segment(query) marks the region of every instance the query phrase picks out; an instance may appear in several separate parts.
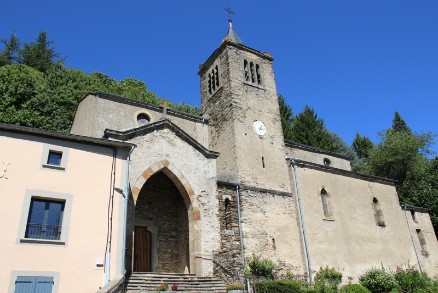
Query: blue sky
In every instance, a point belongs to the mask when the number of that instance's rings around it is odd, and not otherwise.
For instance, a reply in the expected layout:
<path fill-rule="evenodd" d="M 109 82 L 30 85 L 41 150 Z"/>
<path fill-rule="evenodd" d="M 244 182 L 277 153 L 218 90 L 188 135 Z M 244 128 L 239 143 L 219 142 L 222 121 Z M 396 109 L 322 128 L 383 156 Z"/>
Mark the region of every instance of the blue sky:
<path fill-rule="evenodd" d="M 88 73 L 96 71 L 104 73 L 118 80 L 129 77 L 134 77 L 145 82 L 149 88 L 158 95 L 177 102 L 184 101 L 192 105 L 200 104 L 198 68 L 220 44 L 227 31 L 227 15 L 224 10 L 229 4 L 236 13 L 233 18 L 234 28 L 247 46 L 273 54 L 278 93 L 284 96 L 295 113 L 301 112 L 306 104 L 314 108 L 329 129 L 340 135 L 350 145 L 357 131 L 376 141 L 378 132 L 390 126 L 395 111 L 399 111 L 413 130 L 438 132 L 438 4 L 437 0 L 366 0 L 361 1 L 343 0 L 287 0 L 276 1 L 242 0 L 238 1 L 224 0 L 208 1 L 204 0 L 170 1 L 129 0 L 125 1 L 102 0 L 48 1 L 15 0 L 3 3 L 0 21 L 0 37 L 5 38 L 15 31 L 18 37 L 25 42 L 34 40 L 41 30 L 45 30 L 59 52 L 65 54 L 67 66 L 84 70 Z M 438 152 L 438 145 L 432 148 Z"/>

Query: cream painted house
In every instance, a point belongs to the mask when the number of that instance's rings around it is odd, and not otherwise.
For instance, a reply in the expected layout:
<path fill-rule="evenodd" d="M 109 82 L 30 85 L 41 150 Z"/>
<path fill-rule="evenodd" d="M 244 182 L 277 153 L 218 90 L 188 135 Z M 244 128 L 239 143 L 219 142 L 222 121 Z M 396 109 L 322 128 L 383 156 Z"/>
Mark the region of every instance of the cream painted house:
<path fill-rule="evenodd" d="M 3 203 L 0 214 L 2 237 L 0 244 L 0 292 L 96 292 L 107 282 L 123 275 L 124 269 L 124 244 L 125 214 L 127 201 L 124 197 L 127 187 L 127 162 L 133 144 L 39 130 L 30 128 L 0 124 L 0 143 L 2 151 L 0 155 L 0 189 Z"/>
<path fill-rule="evenodd" d="M 104 284 L 122 277 L 125 270 L 137 288 L 140 278 L 135 277 L 146 272 L 163 273 L 190 273 L 199 276 L 216 276 L 228 282 L 237 280 L 243 273 L 245 263 L 252 254 L 265 256 L 278 264 L 280 276 L 290 272 L 311 280 L 320 267 L 335 267 L 343 273 L 345 283 L 350 277 L 354 280 L 367 269 L 383 266 L 392 269 L 402 265 L 414 265 L 431 276 L 438 274 L 438 244 L 427 210 L 421 208 L 401 206 L 392 180 L 352 172 L 349 160 L 343 156 L 285 140 L 282 133 L 272 56 L 244 45 L 230 25 L 228 33 L 220 45 L 199 68 L 202 116 L 192 115 L 145 102 L 101 92 L 89 93 L 80 103 L 69 135 L 1 125 L 0 142 L 7 147 L 0 157 L 4 170 L 0 178 L 2 195 L 9 204 L 0 214 L 7 231 L 0 245 L 0 251 L 7 264 L 0 267 L 0 285 L 14 293 L 14 286 L 29 277 L 51 283 L 52 292 L 95 292 Z M 33 233 L 33 205 L 44 205 L 44 212 L 62 210 L 62 220 L 39 219 L 38 225 L 53 225 L 62 228 L 43 235 L 38 229 Z M 84 286 L 82 290 L 70 291 L 76 286 Z M 129 292 L 137 292 L 132 285 Z"/>

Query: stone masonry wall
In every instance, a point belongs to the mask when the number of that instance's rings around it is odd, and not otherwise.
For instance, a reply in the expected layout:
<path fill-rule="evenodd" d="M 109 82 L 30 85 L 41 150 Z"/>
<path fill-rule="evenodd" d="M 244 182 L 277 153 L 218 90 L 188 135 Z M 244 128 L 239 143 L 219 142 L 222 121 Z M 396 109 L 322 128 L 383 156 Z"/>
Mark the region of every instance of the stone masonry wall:
<path fill-rule="evenodd" d="M 217 195 L 219 203 L 220 234 L 221 238 L 220 250 L 214 255 L 214 275 L 229 283 L 235 282 L 239 280 L 239 276 L 243 276 L 243 270 L 239 235 L 238 214 L 238 210 L 236 192 L 235 188 L 226 186 L 219 186 Z"/>
<path fill-rule="evenodd" d="M 248 190 L 242 188 L 240 193 L 241 213 L 241 219 L 243 234 L 243 240 L 245 259 L 247 259 L 254 254 L 272 260 L 277 266 L 276 276 L 285 276 L 288 272 L 292 272 L 297 277 L 305 275 L 305 268 L 304 249 L 300 231 L 297 212 L 295 202 L 296 198 L 291 195 L 278 195 L 271 192 L 267 192 Z"/>

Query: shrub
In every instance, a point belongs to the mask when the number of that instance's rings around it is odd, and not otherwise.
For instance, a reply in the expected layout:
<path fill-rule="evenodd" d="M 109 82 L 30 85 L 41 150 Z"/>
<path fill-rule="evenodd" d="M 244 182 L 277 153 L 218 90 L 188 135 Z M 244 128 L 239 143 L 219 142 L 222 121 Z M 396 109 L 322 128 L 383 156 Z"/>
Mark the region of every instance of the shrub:
<path fill-rule="evenodd" d="M 359 284 L 349 284 L 344 286 L 338 291 L 341 293 L 371 293 L 367 288 Z"/>
<path fill-rule="evenodd" d="M 316 274 L 315 279 L 315 284 L 314 286 L 317 291 L 322 293 L 326 293 L 337 292 L 338 287 L 342 281 L 342 273 L 341 273 L 337 271 L 333 268 L 326 267 L 324 268 L 320 268 L 319 272 Z"/>
<path fill-rule="evenodd" d="M 420 273 L 415 267 L 404 269 L 398 268 L 394 276 L 398 284 L 400 290 L 405 293 L 424 292 L 423 290 L 430 288 L 432 285 L 432 280 L 424 273 Z"/>
<path fill-rule="evenodd" d="M 303 292 L 303 291 L 299 282 L 291 280 L 280 280 L 276 281 L 265 281 L 256 283 L 255 288 L 256 286 L 256 292 L 282 293 L 299 293 Z"/>
<path fill-rule="evenodd" d="M 226 288 L 227 291 L 232 290 L 244 290 L 245 286 L 243 284 L 237 283 L 235 284 L 229 284 Z"/>
<path fill-rule="evenodd" d="M 247 263 L 249 267 L 251 274 L 258 277 L 264 277 L 271 280 L 273 279 L 273 270 L 275 269 L 275 265 L 271 260 L 265 259 L 255 255 L 252 255 L 250 259 L 249 259 Z"/>
<path fill-rule="evenodd" d="M 360 284 L 367 288 L 369 290 L 374 293 L 380 293 L 389 292 L 397 287 L 397 283 L 394 277 L 391 273 L 387 272 L 383 269 L 371 269 L 361 276 L 359 279 Z"/>
<path fill-rule="evenodd" d="M 168 285 L 166 283 L 162 283 L 153 290 L 155 291 L 168 291 Z"/>

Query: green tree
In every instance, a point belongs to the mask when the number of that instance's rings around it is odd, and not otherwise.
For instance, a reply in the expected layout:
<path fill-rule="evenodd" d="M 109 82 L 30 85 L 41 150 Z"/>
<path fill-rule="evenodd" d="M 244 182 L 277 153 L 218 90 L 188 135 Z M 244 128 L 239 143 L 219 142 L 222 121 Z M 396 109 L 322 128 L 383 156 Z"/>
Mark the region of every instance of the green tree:
<path fill-rule="evenodd" d="M 284 98 L 281 94 L 278 94 L 278 99 L 280 114 L 283 133 L 284 139 L 288 140 L 292 140 L 293 138 L 292 127 L 294 118 L 292 108 L 288 105 L 287 104 Z"/>
<path fill-rule="evenodd" d="M 120 81 L 118 88 L 117 93 L 123 96 L 142 101 L 156 104 L 161 105 L 165 100 L 161 98 L 157 97 L 155 93 L 148 91 L 145 83 L 136 79 L 133 77 L 127 78 Z"/>
<path fill-rule="evenodd" d="M 390 178 L 396 180 L 401 184 L 403 183 L 407 176 L 415 173 L 416 169 L 425 158 L 424 155 L 430 153 L 429 148 L 433 140 L 433 135 L 430 133 L 414 134 L 404 131 L 395 131 L 389 128 L 388 130 L 380 133 L 379 135 L 381 139 L 380 143 L 370 152 L 367 162 L 369 169 L 369 173 L 379 176 Z"/>
<path fill-rule="evenodd" d="M 356 133 L 355 139 L 354 139 L 352 144 L 352 148 L 359 159 L 365 158 L 369 158 L 369 154 L 372 149 L 374 145 L 372 141 L 366 136 L 362 136 L 358 133 Z"/>
<path fill-rule="evenodd" d="M 310 107 L 306 105 L 304 110 L 299 114 L 295 117 L 293 125 L 291 130 L 292 132 L 292 139 L 296 142 L 330 151 L 337 151 L 333 146 L 330 134 L 325 127 L 323 120 L 317 116 L 316 112 Z"/>
<path fill-rule="evenodd" d="M 338 135 L 330 131 L 328 131 L 330 138 L 330 147 L 331 151 L 335 152 L 348 158 L 351 160 L 355 158 L 355 153 L 351 147 Z"/>
<path fill-rule="evenodd" d="M 10 39 L 2 39 L 1 42 L 2 42 L 4 47 L 2 51 L 0 51 L 0 66 L 3 66 L 13 64 L 17 62 L 18 60 L 18 52 L 20 48 L 20 42 L 18 38 L 17 38 L 15 34 L 13 34 L 8 38 Z"/>
<path fill-rule="evenodd" d="M 405 121 L 396 112 L 393 122 L 393 127 L 379 133 L 380 141 L 369 153 L 369 157 L 365 159 L 365 163 L 364 170 L 368 173 L 379 176 L 390 178 L 396 180 L 396 186 L 401 202 L 416 206 L 431 208 L 430 214 L 435 230 L 438 228 L 438 188 L 437 184 L 438 174 L 438 163 L 436 158 L 431 160 L 427 157 L 433 153 L 429 149 L 434 140 L 435 135 L 429 132 L 423 133 L 416 133 L 412 132 Z"/>
<path fill-rule="evenodd" d="M 392 125 L 392 129 L 395 131 L 404 131 L 411 132 L 411 131 L 404 119 L 401 116 L 398 112 L 395 112 L 395 113 Z"/>
<path fill-rule="evenodd" d="M 63 59 L 59 59 L 61 53 L 57 53 L 53 47 L 53 41 L 49 41 L 47 38 L 47 33 L 43 31 L 38 35 L 37 41 L 33 42 L 24 44 L 24 47 L 19 51 L 20 58 L 19 63 L 24 64 L 42 72 L 46 72 L 56 63 L 63 63 Z"/>
<path fill-rule="evenodd" d="M 44 128 L 46 119 L 37 109 L 33 108 L 30 104 L 33 99 L 38 96 L 44 91 L 46 86 L 43 74 L 40 72 L 32 68 L 25 65 L 18 65 L 14 64 L 0 67 L 0 122 L 28 126 L 40 127 Z"/>

